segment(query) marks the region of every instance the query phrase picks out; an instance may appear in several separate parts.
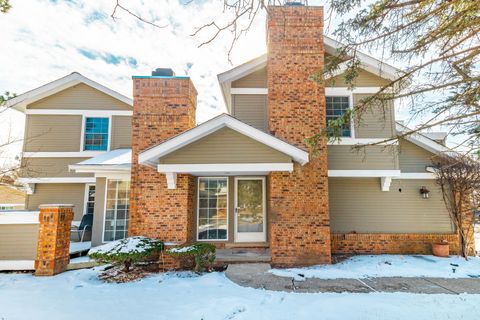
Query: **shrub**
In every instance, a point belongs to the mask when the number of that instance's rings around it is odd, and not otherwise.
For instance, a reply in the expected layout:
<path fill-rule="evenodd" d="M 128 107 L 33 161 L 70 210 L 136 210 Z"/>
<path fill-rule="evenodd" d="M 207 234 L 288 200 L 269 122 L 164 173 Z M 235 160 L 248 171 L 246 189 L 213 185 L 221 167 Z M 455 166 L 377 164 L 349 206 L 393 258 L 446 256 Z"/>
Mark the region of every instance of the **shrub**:
<path fill-rule="evenodd" d="M 164 246 L 163 241 L 140 236 L 135 236 L 111 242 L 101 246 L 90 249 L 88 256 L 93 259 L 98 261 L 115 264 L 124 264 L 124 272 L 129 272 L 132 264 L 147 260 L 150 256 L 163 250 Z"/>
<path fill-rule="evenodd" d="M 197 272 L 202 272 L 210 270 L 212 265 L 216 258 L 215 251 L 216 253 L 216 248 L 214 245 L 207 243 L 195 243 L 190 245 L 173 248 L 166 250 L 171 256 L 179 258 L 189 257 L 193 257 L 195 264 L 194 270 Z"/>

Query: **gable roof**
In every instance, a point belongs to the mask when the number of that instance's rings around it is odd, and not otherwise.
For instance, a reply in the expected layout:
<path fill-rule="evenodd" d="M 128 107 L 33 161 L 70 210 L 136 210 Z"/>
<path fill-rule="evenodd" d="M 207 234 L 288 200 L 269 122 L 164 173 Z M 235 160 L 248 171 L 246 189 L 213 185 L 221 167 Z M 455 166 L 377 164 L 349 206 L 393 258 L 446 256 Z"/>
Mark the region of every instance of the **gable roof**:
<path fill-rule="evenodd" d="M 267 66 L 267 53 L 260 56 L 227 71 L 219 74 L 217 76 L 227 108 L 230 112 L 230 87 L 232 82 Z M 356 52 L 357 55 L 361 63 L 360 68 L 380 77 L 391 80 L 395 80 L 404 73 L 402 70 L 381 61 L 364 53 Z M 343 46 L 341 43 L 325 35 L 324 37 L 325 52 L 333 55 L 337 55 L 337 50 Z M 346 68 L 346 63 L 342 63 L 333 76 L 343 73 Z"/>
<path fill-rule="evenodd" d="M 10 107 L 24 113 L 27 105 L 76 85 L 82 83 L 102 92 L 110 96 L 131 106 L 133 106 L 133 101 L 129 98 L 96 82 L 76 72 L 71 73 L 71 74 L 48 83 L 35 89 L 28 91 L 11 99 L 6 102 L 5 107 Z"/>
<path fill-rule="evenodd" d="M 157 165 L 157 161 L 162 157 L 173 152 L 214 132 L 222 128 L 227 127 L 276 150 L 288 155 L 302 165 L 306 164 L 309 160 L 309 153 L 275 137 L 262 131 L 248 125 L 238 120 L 227 114 L 222 114 L 193 128 L 173 137 L 158 145 L 144 151 L 139 154 L 139 162 L 154 167 Z"/>
<path fill-rule="evenodd" d="M 402 138 L 426 150 L 435 154 L 438 154 L 451 151 L 449 148 L 429 138 L 426 134 L 419 132 L 415 132 L 406 135 Z M 405 134 L 413 130 L 400 123 L 396 121 L 396 131 L 400 134 Z"/>

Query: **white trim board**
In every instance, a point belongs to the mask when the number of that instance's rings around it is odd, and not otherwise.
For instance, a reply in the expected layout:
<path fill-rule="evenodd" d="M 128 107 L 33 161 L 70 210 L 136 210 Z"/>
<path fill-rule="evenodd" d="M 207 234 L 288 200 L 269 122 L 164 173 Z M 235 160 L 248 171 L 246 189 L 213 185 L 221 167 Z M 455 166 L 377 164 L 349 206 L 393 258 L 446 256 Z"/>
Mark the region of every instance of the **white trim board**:
<path fill-rule="evenodd" d="M 0 260 L 0 271 L 8 271 L 13 270 L 11 271 L 22 270 L 34 270 L 35 260 Z"/>
<path fill-rule="evenodd" d="M 308 152 L 302 150 L 292 145 L 262 131 L 252 127 L 238 120 L 227 114 L 222 114 L 196 127 L 178 135 L 154 147 L 140 153 L 138 158 L 140 163 L 154 167 L 158 159 L 193 142 L 198 140 L 222 128 L 227 127 L 285 154 L 291 156 L 294 160 L 302 165 L 306 164 L 309 160 L 309 156 Z"/>
<path fill-rule="evenodd" d="M 349 96 L 355 94 L 374 94 L 380 91 L 381 87 L 356 87 L 351 89 L 346 87 L 326 87 L 325 90 L 325 95 L 328 96 Z"/>
<path fill-rule="evenodd" d="M 0 212 L 0 225 L 1 225 L 8 224 L 6 225 L 15 224 L 39 224 L 39 211 L 12 211 L 10 212 Z"/>
<path fill-rule="evenodd" d="M 393 177 L 393 179 L 436 179 L 436 175 L 433 173 L 429 172 L 409 173 L 403 172 L 399 175 L 401 176 Z"/>
<path fill-rule="evenodd" d="M 264 95 L 268 94 L 268 88 L 231 88 L 230 90 L 231 94 L 248 94 L 253 95 L 257 94 L 260 95 Z"/>
<path fill-rule="evenodd" d="M 406 140 L 422 148 L 435 154 L 438 154 L 446 152 L 453 152 L 448 148 L 441 144 L 434 141 L 425 136 L 422 133 L 416 132 L 403 136 L 403 138 Z M 396 121 L 396 130 L 398 134 L 405 134 L 413 130 Z"/>
<path fill-rule="evenodd" d="M 81 151 L 77 152 L 23 152 L 22 156 L 26 158 L 65 158 L 69 157 L 82 158 L 88 158 L 95 157 L 102 154 L 108 152 L 106 151 Z"/>
<path fill-rule="evenodd" d="M 199 174 L 216 172 L 221 173 L 228 173 L 251 172 L 263 172 L 261 173 L 276 171 L 284 171 L 293 172 L 293 163 L 233 163 L 231 164 L 159 164 L 157 167 L 158 172 L 165 173 L 186 173 Z"/>
<path fill-rule="evenodd" d="M 43 178 L 18 178 L 17 180 L 18 182 L 23 184 L 38 183 L 95 183 L 95 177 L 47 177 Z"/>
<path fill-rule="evenodd" d="M 132 116 L 134 111 L 124 110 L 93 110 L 71 109 L 29 109 L 25 111 L 25 114 L 32 115 L 81 115 L 89 117 L 99 117 L 120 116 Z"/>
<path fill-rule="evenodd" d="M 401 173 L 400 170 L 328 170 L 328 177 L 353 177 L 357 178 L 368 177 L 395 177 L 400 176 Z"/>
<path fill-rule="evenodd" d="M 73 73 L 53 81 L 8 100 L 5 105 L 8 109 L 11 107 L 21 112 L 25 112 L 27 105 L 76 85 L 80 83 L 83 83 L 110 96 L 133 107 L 133 101 L 129 98 L 84 76 L 77 72 L 73 72 Z"/>
<path fill-rule="evenodd" d="M 388 138 L 383 139 L 381 138 L 359 138 L 341 137 L 339 141 L 328 142 L 327 144 L 330 145 L 366 145 L 370 144 L 383 145 L 397 145 L 399 144 L 398 140 L 390 141 L 384 141 Z"/>

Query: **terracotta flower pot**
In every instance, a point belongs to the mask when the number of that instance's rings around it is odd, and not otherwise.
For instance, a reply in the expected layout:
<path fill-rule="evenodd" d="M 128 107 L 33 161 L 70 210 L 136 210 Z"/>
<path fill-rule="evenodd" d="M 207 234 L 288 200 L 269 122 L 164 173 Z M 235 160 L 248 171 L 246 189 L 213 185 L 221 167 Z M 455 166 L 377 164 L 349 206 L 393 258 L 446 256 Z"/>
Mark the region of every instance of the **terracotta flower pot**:
<path fill-rule="evenodd" d="M 447 243 L 433 243 L 432 246 L 432 251 L 434 256 L 441 257 L 449 257 L 449 244 Z"/>

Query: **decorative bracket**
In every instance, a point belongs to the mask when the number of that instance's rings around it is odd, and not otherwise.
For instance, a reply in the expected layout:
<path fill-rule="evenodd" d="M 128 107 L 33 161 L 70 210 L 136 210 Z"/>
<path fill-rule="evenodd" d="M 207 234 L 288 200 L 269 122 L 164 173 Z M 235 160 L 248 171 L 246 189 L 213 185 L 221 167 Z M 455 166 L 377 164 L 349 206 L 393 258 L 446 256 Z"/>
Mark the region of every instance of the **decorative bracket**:
<path fill-rule="evenodd" d="M 169 172 L 165 173 L 167 181 L 167 189 L 176 189 L 177 177 L 177 173 L 173 172 Z"/>
<path fill-rule="evenodd" d="M 384 191 L 389 191 L 392 180 L 392 177 L 388 176 L 389 177 L 381 177 L 381 190 Z"/>

